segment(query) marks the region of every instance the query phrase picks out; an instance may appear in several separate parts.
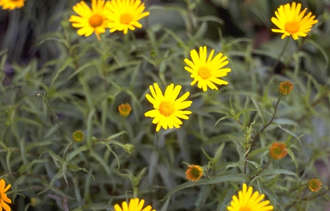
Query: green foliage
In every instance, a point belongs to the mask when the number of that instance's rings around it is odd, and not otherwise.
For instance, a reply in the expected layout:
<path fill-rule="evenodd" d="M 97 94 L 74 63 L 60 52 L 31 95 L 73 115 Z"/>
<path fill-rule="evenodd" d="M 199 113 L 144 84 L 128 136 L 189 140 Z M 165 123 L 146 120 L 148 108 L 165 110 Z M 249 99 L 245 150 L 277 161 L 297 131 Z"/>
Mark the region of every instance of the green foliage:
<path fill-rule="evenodd" d="M 13 186 L 7 193 L 18 210 L 112 210 L 115 204 L 134 197 L 142 198 L 156 210 L 225 210 L 243 183 L 247 183 L 260 193 L 264 193 L 276 210 L 323 210 L 329 206 L 329 193 L 330 115 L 330 43 L 328 37 L 330 33 L 329 11 L 323 8 L 327 1 L 301 1 L 317 15 L 319 23 L 313 28 L 308 37 L 295 41 L 291 39 L 276 69 L 271 69 L 286 42 L 278 35 L 271 36 L 271 19 L 278 5 L 288 1 L 246 1 L 242 4 L 237 1 L 212 0 L 212 4 L 225 8 L 237 27 L 244 35 L 239 38 L 231 35 L 224 20 L 219 17 L 206 1 L 187 0 L 163 5 L 152 5 L 147 9 L 152 13 L 143 24 L 143 29 L 125 34 L 107 32 L 101 35 L 102 40 L 98 41 L 95 36 L 80 37 L 67 21 L 73 4 L 60 1 L 56 14 L 40 13 L 41 17 L 50 18 L 48 23 L 44 18 L 35 19 L 25 7 L 22 13 L 15 11 L 9 15 L 29 16 L 37 28 L 56 20 L 62 21 L 53 33 L 39 33 L 34 48 L 40 48 L 46 55 L 30 58 L 26 64 L 7 57 L 22 58 L 20 43 L 6 46 L 0 53 L 0 176 Z M 170 83 L 183 85 L 183 92 L 189 91 L 193 104 L 189 109 L 192 113 L 179 129 L 163 130 L 157 133 L 151 119 L 143 116 L 151 107 L 144 94 L 149 93 L 149 85 L 157 82 L 163 90 Z M 191 80 L 188 72 L 184 70 L 184 59 L 189 57 L 190 50 L 205 45 L 227 56 L 232 70 L 226 78 L 228 85 L 204 92 L 195 86 L 190 86 Z M 204 177 L 195 183 L 186 180 L 184 163 L 200 165 L 204 170 Z M 285 142 L 289 154 L 281 160 L 272 160 L 269 156 L 269 148 L 276 141 Z M 295 85 L 289 96 L 281 97 L 277 87 L 281 82 L 289 80 Z M 312 178 L 318 178 L 324 183 L 319 193 L 310 192 L 306 183 Z M 128 102 L 132 108 L 131 114 L 125 118 L 119 114 L 117 106 Z M 252 26 L 264 26 L 270 32 L 268 39 L 260 40 L 260 34 Z M 72 134 L 79 129 L 84 133 L 84 139 L 78 143 L 73 141 Z M 27 0 L 27 6 L 36 4 L 38 0 Z M 6 32 L 6 41 L 13 32 L 12 28 Z M 7 70 L 13 70 L 14 74 L 7 74 Z"/>

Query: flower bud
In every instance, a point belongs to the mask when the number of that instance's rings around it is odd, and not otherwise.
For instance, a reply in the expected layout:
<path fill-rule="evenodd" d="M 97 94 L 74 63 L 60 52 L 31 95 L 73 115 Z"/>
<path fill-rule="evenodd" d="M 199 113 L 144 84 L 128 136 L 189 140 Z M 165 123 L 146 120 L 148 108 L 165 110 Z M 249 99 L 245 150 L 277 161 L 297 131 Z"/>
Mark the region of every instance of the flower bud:
<path fill-rule="evenodd" d="M 126 103 L 124 104 L 122 104 L 118 106 L 118 109 L 121 116 L 126 117 L 130 114 L 131 110 L 131 108 L 130 104 Z"/>
<path fill-rule="evenodd" d="M 293 88 L 293 84 L 289 81 L 285 81 L 281 83 L 279 87 L 279 91 L 281 95 L 286 96 L 291 93 L 291 92 Z"/>
<path fill-rule="evenodd" d="M 79 142 L 83 140 L 84 137 L 84 133 L 80 130 L 75 131 L 72 135 L 72 137 L 75 142 Z"/>
<path fill-rule="evenodd" d="M 134 150 L 134 145 L 130 144 L 125 144 L 123 147 L 124 151 L 128 153 L 128 154 L 132 154 Z"/>

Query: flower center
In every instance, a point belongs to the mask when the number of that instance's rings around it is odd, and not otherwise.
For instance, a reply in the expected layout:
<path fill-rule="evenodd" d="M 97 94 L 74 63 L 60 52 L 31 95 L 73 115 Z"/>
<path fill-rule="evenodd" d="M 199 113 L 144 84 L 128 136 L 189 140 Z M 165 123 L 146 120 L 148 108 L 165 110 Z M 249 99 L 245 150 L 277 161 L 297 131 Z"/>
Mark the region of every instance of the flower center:
<path fill-rule="evenodd" d="M 97 14 L 93 15 L 89 20 L 89 24 L 93 27 L 95 28 L 102 25 L 103 21 L 103 17 L 101 15 Z"/>
<path fill-rule="evenodd" d="M 294 22 L 289 22 L 285 24 L 285 30 L 291 34 L 295 33 L 299 31 L 299 24 L 297 22 L 293 21 Z"/>
<path fill-rule="evenodd" d="M 133 18 L 130 14 L 126 13 L 124 15 L 123 13 L 120 17 L 120 21 L 122 24 L 126 24 L 126 25 L 130 24 L 133 19 Z"/>
<path fill-rule="evenodd" d="M 274 154 L 278 155 L 282 155 L 281 154 L 283 151 L 283 149 L 279 147 L 277 147 L 273 149 Z"/>
<path fill-rule="evenodd" d="M 167 117 L 171 115 L 174 111 L 174 107 L 172 103 L 170 102 L 162 102 L 159 107 L 159 112 L 163 115 Z"/>
<path fill-rule="evenodd" d="M 242 207 L 238 210 L 241 211 L 250 211 L 250 208 L 246 207 Z"/>
<path fill-rule="evenodd" d="M 211 75 L 209 69 L 205 68 L 206 67 L 201 67 L 200 69 L 199 67 L 198 74 L 202 79 L 208 79 Z"/>
<path fill-rule="evenodd" d="M 200 172 L 199 169 L 195 168 L 194 167 L 191 171 L 191 175 L 192 173 L 193 177 L 197 178 L 200 176 Z"/>

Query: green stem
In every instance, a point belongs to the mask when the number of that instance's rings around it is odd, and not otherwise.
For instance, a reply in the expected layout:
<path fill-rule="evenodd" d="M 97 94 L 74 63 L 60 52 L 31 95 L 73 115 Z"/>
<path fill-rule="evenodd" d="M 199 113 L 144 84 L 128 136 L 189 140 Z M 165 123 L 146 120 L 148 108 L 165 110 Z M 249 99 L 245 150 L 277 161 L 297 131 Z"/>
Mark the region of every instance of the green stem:
<path fill-rule="evenodd" d="M 70 145 L 65 152 L 64 157 L 64 159 L 65 161 L 68 153 L 72 148 L 74 144 L 74 142 L 70 144 Z"/>
<path fill-rule="evenodd" d="M 269 166 L 271 159 L 269 159 L 265 166 L 255 175 L 251 177 L 251 180 L 258 176 L 259 175 Z"/>
<path fill-rule="evenodd" d="M 327 193 L 330 189 L 330 188 L 321 193 L 310 197 L 306 197 L 299 199 L 296 200 L 292 202 L 288 205 L 286 206 L 286 210 L 287 210 L 293 206 L 295 204 L 300 201 L 308 201 L 323 195 Z"/>
<path fill-rule="evenodd" d="M 134 186 L 133 189 L 133 198 L 137 198 L 138 194 L 138 190 L 137 186 Z"/>
<path fill-rule="evenodd" d="M 45 96 L 39 93 L 38 95 L 37 93 L 37 97 L 41 97 L 43 101 L 46 105 L 55 120 L 55 121 L 57 124 L 60 130 L 63 134 L 64 135 L 68 138 L 68 136 L 64 131 L 62 128 L 60 123 L 56 114 L 51 107 L 45 97 Z"/>
<path fill-rule="evenodd" d="M 192 34 L 194 27 L 193 20 L 193 16 L 194 14 L 192 8 L 191 10 L 191 5 L 190 0 L 186 0 L 187 7 L 188 11 L 188 18 L 189 24 L 188 33 L 191 34 Z"/>
<path fill-rule="evenodd" d="M 286 48 L 287 47 L 290 40 L 288 37 L 287 40 L 282 50 L 277 58 L 277 59 L 272 67 L 271 72 L 272 73 L 273 73 L 280 60 L 280 59 L 282 56 Z"/>
<path fill-rule="evenodd" d="M 278 99 L 275 106 L 273 115 L 271 119 L 268 123 L 264 125 L 260 132 L 256 134 L 257 135 L 253 137 L 253 141 L 250 143 L 252 144 L 256 141 L 257 137 L 259 137 L 262 132 L 272 123 L 275 117 L 277 110 L 277 108 L 279 104 L 281 99 L 282 99 L 282 94 Z"/>

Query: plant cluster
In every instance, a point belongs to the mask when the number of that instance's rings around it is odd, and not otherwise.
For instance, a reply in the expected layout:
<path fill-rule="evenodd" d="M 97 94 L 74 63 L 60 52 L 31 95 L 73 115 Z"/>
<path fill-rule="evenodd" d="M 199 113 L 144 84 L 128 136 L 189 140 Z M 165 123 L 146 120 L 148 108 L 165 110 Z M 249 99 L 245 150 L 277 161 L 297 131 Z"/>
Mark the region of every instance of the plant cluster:
<path fill-rule="evenodd" d="M 265 22 L 273 36 L 257 45 L 258 39 L 253 36 L 240 38 L 224 35 L 222 26 L 227 23 L 214 15 L 203 15 L 203 9 L 208 3 L 198 0 L 187 0 L 160 6 L 138 0 L 93 0 L 73 2 L 56 18 L 61 20 L 60 26 L 55 32 L 41 34 L 37 46 L 51 45 L 57 53 L 56 58 L 44 60 L 35 57 L 25 64 L 11 61 L 9 49 L 0 50 L 0 210 L 64 210 L 79 211 L 88 210 L 141 211 L 192 210 L 243 211 L 302 210 L 323 210 L 330 206 L 329 199 L 330 117 L 330 71 L 329 67 L 330 45 L 323 38 L 330 33 L 330 11 L 322 10 L 315 15 L 305 3 L 287 2 L 279 3 L 268 19 L 265 11 L 259 9 L 256 17 Z M 0 0 L 0 7 L 10 13 L 16 13 L 36 4 L 36 0 Z M 178 28 L 168 26 L 158 18 L 162 14 L 178 14 L 183 24 Z M 231 11 L 234 1 L 215 0 L 210 2 Z M 252 4 L 274 4 L 248 1 L 242 6 L 246 9 L 254 8 Z M 208 36 L 216 23 L 216 39 Z M 170 19 L 174 25 L 177 17 Z"/>

